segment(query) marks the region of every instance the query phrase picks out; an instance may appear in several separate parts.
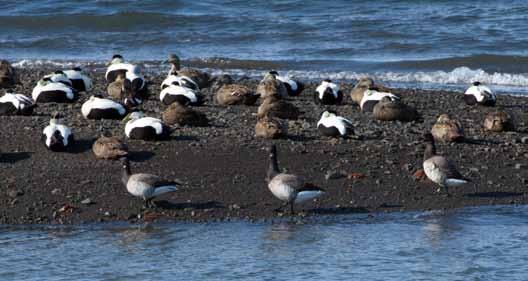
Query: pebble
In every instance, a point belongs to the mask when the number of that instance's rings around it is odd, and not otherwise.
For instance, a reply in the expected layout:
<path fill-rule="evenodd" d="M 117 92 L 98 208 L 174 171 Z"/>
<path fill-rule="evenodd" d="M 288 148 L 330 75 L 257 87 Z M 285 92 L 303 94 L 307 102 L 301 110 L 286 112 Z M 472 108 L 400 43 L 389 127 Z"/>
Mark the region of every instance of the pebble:
<path fill-rule="evenodd" d="M 82 199 L 81 204 L 87 205 L 94 204 L 94 202 L 89 198 L 87 198 L 83 200 Z"/>
<path fill-rule="evenodd" d="M 339 179 L 340 178 L 346 177 L 346 173 L 342 171 L 338 171 L 332 170 L 326 173 L 325 178 L 327 180 Z"/>
<path fill-rule="evenodd" d="M 51 193 L 51 194 L 56 195 L 60 193 L 62 191 L 60 189 L 56 188 L 52 190 Z"/>
<path fill-rule="evenodd" d="M 9 197 L 14 198 L 24 195 L 24 191 L 20 190 L 16 190 L 12 189 L 7 192 L 7 193 Z"/>
<path fill-rule="evenodd" d="M 518 163 L 516 164 L 515 164 L 514 168 L 518 170 L 524 168 L 524 165 L 519 163 Z"/>

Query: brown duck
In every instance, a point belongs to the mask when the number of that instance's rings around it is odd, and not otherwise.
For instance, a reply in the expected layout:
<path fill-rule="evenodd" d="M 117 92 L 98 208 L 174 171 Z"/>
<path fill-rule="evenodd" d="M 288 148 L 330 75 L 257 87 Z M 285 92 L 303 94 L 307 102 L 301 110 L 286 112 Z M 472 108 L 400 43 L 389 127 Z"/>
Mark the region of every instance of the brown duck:
<path fill-rule="evenodd" d="M 211 78 L 209 74 L 205 72 L 195 69 L 191 68 L 187 68 L 181 69 L 181 64 L 180 59 L 177 55 L 173 54 L 169 54 L 168 58 L 165 62 L 171 64 L 171 68 L 168 75 L 175 73 L 178 75 L 187 77 L 194 81 L 199 87 L 201 89 L 206 88 L 210 86 Z"/>
<path fill-rule="evenodd" d="M 260 95 L 254 93 L 249 87 L 243 85 L 235 84 L 226 84 L 228 85 L 223 85 L 217 90 L 216 95 L 216 99 L 219 104 L 224 106 L 233 105 L 252 105 L 256 102 Z"/>
<path fill-rule="evenodd" d="M 255 128 L 255 136 L 260 138 L 273 139 L 279 138 L 285 136 L 287 132 L 286 126 L 279 120 L 275 118 L 271 118 L 266 116 L 267 117 L 261 118 L 257 121 Z"/>
<path fill-rule="evenodd" d="M 494 132 L 511 131 L 515 131 L 515 126 L 513 120 L 509 114 L 503 111 L 492 112 L 487 114 L 485 118 L 483 126 L 485 130 Z"/>
<path fill-rule="evenodd" d="M 8 61 L 4 60 L 0 60 L 0 88 L 10 88 L 14 86 L 14 85 L 18 83 L 18 77 L 14 69 Z"/>
<path fill-rule="evenodd" d="M 268 97 L 273 96 L 280 98 L 288 96 L 287 88 L 285 86 L 281 81 L 276 78 L 276 75 L 270 72 L 264 78 L 257 86 L 257 94 L 263 99 Z"/>
<path fill-rule="evenodd" d="M 377 120 L 386 121 L 397 121 L 407 122 L 414 121 L 419 119 L 419 115 L 416 109 L 407 105 L 406 105 L 399 100 L 392 100 L 388 97 L 384 97 L 373 107 L 373 115 Z"/>
<path fill-rule="evenodd" d="M 126 144 L 122 142 L 119 138 L 107 136 L 103 135 L 95 141 L 92 147 L 92 150 L 96 158 L 99 159 L 116 160 L 120 158 L 128 155 L 128 148 Z"/>
<path fill-rule="evenodd" d="M 463 141 L 465 138 L 464 130 L 461 124 L 458 120 L 451 116 L 447 114 L 443 114 L 439 116 L 436 122 L 431 129 L 431 133 L 434 137 L 437 140 L 445 142 L 456 142 Z"/>
<path fill-rule="evenodd" d="M 164 111 L 162 115 L 162 119 L 166 124 L 171 125 L 177 124 L 181 125 L 198 126 L 208 126 L 208 120 L 205 114 L 201 112 L 195 110 L 189 107 L 184 106 L 178 103 L 173 103 Z"/>
<path fill-rule="evenodd" d="M 276 96 L 269 96 L 263 100 L 261 104 L 258 109 L 257 116 L 258 118 L 262 118 L 266 116 L 279 118 L 282 119 L 287 119 L 294 120 L 298 119 L 301 113 L 298 108 L 294 105 L 286 101 L 281 99 Z"/>

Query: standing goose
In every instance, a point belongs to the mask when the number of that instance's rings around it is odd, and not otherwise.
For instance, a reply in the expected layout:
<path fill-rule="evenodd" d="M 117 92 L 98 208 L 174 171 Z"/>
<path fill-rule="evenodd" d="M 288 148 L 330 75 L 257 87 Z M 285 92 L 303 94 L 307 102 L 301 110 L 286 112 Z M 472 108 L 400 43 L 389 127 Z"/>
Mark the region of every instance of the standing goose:
<path fill-rule="evenodd" d="M 327 105 L 334 105 L 341 104 L 343 97 L 342 91 L 340 90 L 339 86 L 328 79 L 324 79 L 321 83 L 315 90 L 314 96 L 316 103 Z"/>
<path fill-rule="evenodd" d="M 32 97 L 35 102 L 40 103 L 64 103 L 71 102 L 75 101 L 78 97 L 77 93 L 74 89 L 67 85 L 63 82 L 54 82 L 51 77 L 46 77 L 38 81 L 37 86 L 33 89 L 32 93 Z"/>
<path fill-rule="evenodd" d="M 153 174 L 141 173 L 132 174 L 129 161 L 127 157 L 123 157 L 122 160 L 123 165 L 122 182 L 126 187 L 128 192 L 134 196 L 142 198 L 144 200 L 146 209 L 147 208 L 155 207 L 154 198 L 163 194 L 176 191 L 179 189 L 176 187 L 182 185 L 177 181 L 169 181 Z"/>
<path fill-rule="evenodd" d="M 160 94 L 160 99 L 163 104 L 168 105 L 176 102 L 185 105 L 198 106 L 203 104 L 204 100 L 203 96 L 199 93 L 189 88 L 175 85 L 170 85 L 162 90 Z"/>
<path fill-rule="evenodd" d="M 31 99 L 25 96 L 20 94 L 7 93 L 0 98 L 0 115 L 32 115 L 33 110 L 36 106 Z"/>
<path fill-rule="evenodd" d="M 324 194 L 324 190 L 309 183 L 304 182 L 302 179 L 295 175 L 291 174 L 282 173 L 279 171 L 277 159 L 276 145 L 272 145 L 270 151 L 270 162 L 267 174 L 266 180 L 268 183 L 268 187 L 273 195 L 285 203 L 283 207 L 289 204 L 291 213 L 294 214 L 294 204 L 301 203 L 318 197 Z"/>
<path fill-rule="evenodd" d="M 71 82 L 71 85 L 76 91 L 81 92 L 86 92 L 92 90 L 93 86 L 90 77 L 83 73 L 81 68 L 80 67 L 76 67 L 70 70 L 64 70 L 63 72 Z"/>
<path fill-rule="evenodd" d="M 177 74 L 178 76 L 182 76 L 192 80 L 196 84 L 197 84 L 200 89 L 203 89 L 209 87 L 211 78 L 208 73 L 195 69 L 191 68 L 187 68 L 181 69 L 181 65 L 180 60 L 178 56 L 174 54 L 169 54 L 168 58 L 165 62 L 170 64 L 171 68 L 169 72 L 169 76 L 172 74 Z"/>
<path fill-rule="evenodd" d="M 127 110 L 122 104 L 109 99 L 105 99 L 100 95 L 93 95 L 82 105 L 81 110 L 83 116 L 87 119 L 97 119 L 95 120 L 104 119 L 114 119 L 121 120 L 126 114 Z"/>
<path fill-rule="evenodd" d="M 14 69 L 8 61 L 4 60 L 0 60 L 0 88 L 10 88 L 16 86 L 14 85 L 18 83 L 18 78 L 16 73 Z"/>
<path fill-rule="evenodd" d="M 340 136 L 345 137 L 351 134 L 354 134 L 353 126 L 351 121 L 347 119 L 337 115 L 332 112 L 326 111 L 322 114 L 321 118 L 317 124 L 317 127 L 320 133 L 325 136 L 336 137 Z"/>
<path fill-rule="evenodd" d="M 131 113 L 124 118 L 122 122 L 126 122 L 125 129 L 125 134 L 128 138 L 132 139 L 149 140 L 155 140 L 164 139 L 168 137 L 171 133 L 170 128 L 163 123 L 162 120 L 156 118 L 150 117 L 145 117 L 143 113 L 135 111 Z"/>
<path fill-rule="evenodd" d="M 70 128 L 62 124 L 61 120 L 62 116 L 58 112 L 54 112 L 48 126 L 43 130 L 43 136 L 45 143 L 46 147 L 52 151 L 65 151 L 68 146 L 73 142 L 73 136 L 72 132 Z"/>
<path fill-rule="evenodd" d="M 289 96 L 298 96 L 304 89 L 304 84 L 298 81 L 294 80 L 289 77 L 285 76 L 280 76 L 277 71 L 270 71 L 270 74 L 274 74 L 275 75 L 277 80 L 281 81 L 284 85 L 286 89 Z"/>
<path fill-rule="evenodd" d="M 486 106 L 495 106 L 496 102 L 496 95 L 492 92 L 490 88 L 486 86 L 481 84 L 480 82 L 476 81 L 466 90 L 464 96 L 464 100 L 467 105 L 473 105 L 478 104 Z"/>
<path fill-rule="evenodd" d="M 447 194 L 449 187 L 455 187 L 463 185 L 469 182 L 469 180 L 463 177 L 457 170 L 454 164 L 446 158 L 442 156 L 436 154 L 435 142 L 432 134 L 428 133 L 424 135 L 424 138 L 426 146 L 424 154 L 423 168 L 426 175 L 430 180 L 444 188 Z"/>
<path fill-rule="evenodd" d="M 387 92 L 381 92 L 379 88 L 375 87 L 372 87 L 365 91 L 362 99 L 360 103 L 361 111 L 364 112 L 372 112 L 374 108 L 374 107 L 382 98 L 387 97 L 391 100 L 395 101 L 400 99 L 399 97 L 391 93 Z"/>
<path fill-rule="evenodd" d="M 256 93 L 261 97 L 259 98 L 266 99 L 267 97 L 274 96 L 280 98 L 287 97 L 288 93 L 284 83 L 277 79 L 275 73 L 271 72 L 266 74 L 264 78 L 260 82 L 257 87 Z"/>

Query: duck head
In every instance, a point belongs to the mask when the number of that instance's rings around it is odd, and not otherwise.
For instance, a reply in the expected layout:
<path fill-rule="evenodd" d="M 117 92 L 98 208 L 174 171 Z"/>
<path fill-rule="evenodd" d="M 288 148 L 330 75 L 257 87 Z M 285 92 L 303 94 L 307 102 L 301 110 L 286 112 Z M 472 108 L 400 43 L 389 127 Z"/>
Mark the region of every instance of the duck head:
<path fill-rule="evenodd" d="M 120 54 L 117 54 L 113 55 L 111 60 L 110 61 L 107 65 L 110 65 L 120 63 L 124 63 L 124 59 Z"/>
<path fill-rule="evenodd" d="M 167 60 L 166 60 L 162 63 L 167 63 L 171 64 L 172 68 L 171 69 L 171 73 L 174 71 L 180 70 L 181 66 L 181 62 L 179 57 L 175 54 L 169 54 Z"/>
<path fill-rule="evenodd" d="M 475 86 L 480 86 L 482 83 L 478 81 L 476 81 L 472 83 L 474 87 Z"/>
<path fill-rule="evenodd" d="M 144 113 L 140 111 L 133 111 L 126 116 L 125 116 L 121 122 L 122 124 L 126 124 L 127 122 L 137 120 L 141 118 L 145 117 Z"/>

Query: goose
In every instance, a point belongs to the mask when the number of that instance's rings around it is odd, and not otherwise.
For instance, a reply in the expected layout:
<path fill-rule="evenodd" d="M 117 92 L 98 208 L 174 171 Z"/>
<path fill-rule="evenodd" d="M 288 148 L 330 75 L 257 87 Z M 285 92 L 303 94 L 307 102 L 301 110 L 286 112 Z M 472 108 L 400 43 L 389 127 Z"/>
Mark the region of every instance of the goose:
<path fill-rule="evenodd" d="M 115 137 L 108 136 L 107 134 L 104 134 L 96 140 L 92 146 L 92 150 L 96 158 L 99 159 L 115 160 L 119 159 L 128 155 L 128 149 L 127 145 L 122 142 L 119 138 Z"/>
<path fill-rule="evenodd" d="M 32 93 L 32 97 L 35 102 L 40 103 L 66 103 L 75 101 L 78 98 L 77 91 L 62 82 L 53 82 L 51 77 L 46 77 L 38 81 L 37 86 L 33 89 Z"/>
<path fill-rule="evenodd" d="M 324 194 L 324 190 L 309 183 L 304 182 L 301 178 L 296 175 L 291 174 L 281 173 L 278 167 L 277 154 L 277 150 L 276 145 L 272 144 L 270 151 L 270 161 L 266 179 L 269 189 L 275 197 L 284 202 L 284 204 L 281 208 L 289 204 L 291 213 L 294 214 L 294 204 L 298 204 L 310 200 L 314 199 Z"/>
<path fill-rule="evenodd" d="M 8 61 L 4 60 L 0 60 L 0 88 L 10 88 L 16 86 L 14 85 L 18 83 L 18 77 L 15 70 Z"/>
<path fill-rule="evenodd" d="M 365 91 L 362 99 L 360 103 L 360 107 L 362 112 L 372 112 L 374 108 L 374 107 L 383 97 L 387 97 L 391 100 L 395 101 L 400 99 L 399 97 L 391 93 L 387 92 L 381 92 L 379 88 L 375 87 L 372 87 Z"/>
<path fill-rule="evenodd" d="M 179 76 L 183 76 L 194 81 L 198 85 L 199 89 L 203 89 L 210 86 L 211 78 L 209 74 L 205 72 L 195 69 L 191 68 L 187 68 L 181 69 L 180 59 L 177 55 L 173 54 L 169 54 L 168 59 L 164 62 L 170 64 L 171 68 L 169 72 L 169 76 L 172 74 L 176 74 Z"/>
<path fill-rule="evenodd" d="M 181 125 L 198 126 L 202 127 L 207 126 L 209 121 L 204 113 L 195 110 L 189 107 L 184 106 L 178 103 L 173 103 L 164 111 L 162 115 L 162 119 L 166 124 L 171 125 L 177 124 Z"/>
<path fill-rule="evenodd" d="M 69 145 L 73 142 L 73 136 L 72 132 L 70 128 L 62 124 L 62 116 L 58 112 L 54 112 L 48 126 L 43 130 L 43 137 L 47 148 L 52 151 L 65 151 Z"/>
<path fill-rule="evenodd" d="M 272 72 L 266 74 L 264 78 L 259 83 L 257 87 L 256 93 L 263 99 L 271 96 L 275 96 L 279 98 L 287 97 L 288 93 L 284 83 L 277 79 L 275 74 Z"/>
<path fill-rule="evenodd" d="M 300 110 L 294 105 L 286 101 L 281 99 L 276 96 L 270 96 L 264 99 L 258 109 L 257 116 L 259 118 L 263 118 L 267 116 L 270 117 L 274 117 L 282 119 L 287 119 L 294 120 L 298 119 L 301 114 Z"/>
<path fill-rule="evenodd" d="M 123 170 L 122 175 L 122 183 L 126 186 L 127 190 L 131 195 L 142 198 L 144 200 L 146 209 L 147 208 L 155 207 L 154 198 L 166 193 L 177 191 L 181 183 L 175 180 L 173 181 L 166 180 L 156 175 L 144 173 L 138 173 L 132 174 L 128 157 L 122 157 Z"/>
<path fill-rule="evenodd" d="M 494 132 L 511 131 L 515 131 L 515 125 L 511 116 L 507 113 L 503 111 L 498 111 L 494 112 L 491 112 L 486 115 L 483 126 L 485 130 Z"/>
<path fill-rule="evenodd" d="M 438 117 L 436 122 L 433 126 L 431 130 L 431 134 L 432 134 L 435 140 L 439 140 L 445 142 L 456 142 L 463 141 L 465 138 L 464 130 L 460 122 L 455 118 L 448 114 L 443 114 Z"/>
<path fill-rule="evenodd" d="M 278 72 L 276 71 L 271 71 L 268 73 L 275 75 L 276 79 L 282 82 L 284 85 L 286 89 L 289 96 L 298 96 L 304 89 L 304 84 L 289 77 L 285 76 L 280 76 Z"/>
<path fill-rule="evenodd" d="M 466 90 L 464 96 L 464 100 L 467 105 L 473 105 L 478 104 L 486 106 L 495 106 L 496 102 L 496 95 L 492 92 L 490 88 L 477 81 L 476 81 Z"/>
<path fill-rule="evenodd" d="M 195 91 L 191 89 L 182 86 L 170 85 L 162 90 L 160 94 L 160 99 L 163 104 L 168 105 L 173 104 L 171 103 L 177 102 L 183 105 L 187 105 L 198 106 L 203 104 L 204 100 L 202 95 Z"/>
<path fill-rule="evenodd" d="M 104 119 L 116 119 L 121 120 L 127 114 L 127 109 L 121 104 L 112 100 L 103 98 L 101 95 L 93 95 L 82 105 L 81 110 L 83 117 L 87 119 L 93 119 L 97 120 Z"/>
<path fill-rule="evenodd" d="M 215 95 L 217 103 L 222 106 L 235 105 L 240 105 L 242 104 L 247 105 L 251 105 L 255 104 L 260 95 L 254 93 L 249 87 L 243 85 L 235 84 L 226 84 L 228 85 L 223 85 L 217 90 Z"/>
<path fill-rule="evenodd" d="M 86 92 L 91 91 L 93 87 L 91 78 L 82 72 L 82 70 L 80 67 L 76 67 L 70 70 L 63 70 L 63 72 L 67 77 L 70 80 L 72 88 L 79 92 Z"/>
<path fill-rule="evenodd" d="M 185 87 L 196 91 L 200 90 L 199 85 L 190 78 L 186 76 L 182 76 L 177 73 L 171 73 L 167 78 L 163 80 L 161 85 L 161 89 L 163 89 L 171 85 L 173 85 Z"/>
<path fill-rule="evenodd" d="M 31 99 L 21 94 L 7 93 L 0 98 L 0 115 L 31 115 L 33 112 L 33 110 L 36 106 Z"/>
<path fill-rule="evenodd" d="M 286 136 L 287 132 L 287 127 L 280 120 L 275 118 L 271 118 L 266 116 L 266 117 L 258 119 L 255 128 L 255 137 L 270 139 L 274 139 Z"/>
<path fill-rule="evenodd" d="M 462 176 L 457 170 L 453 162 L 450 161 L 443 156 L 436 154 L 435 141 L 433 135 L 429 133 L 424 135 L 424 139 L 426 146 L 424 154 L 423 166 L 424 172 L 430 180 L 444 188 L 447 194 L 449 187 L 456 187 L 464 185 L 470 181 Z"/>
<path fill-rule="evenodd" d="M 407 122 L 414 121 L 419 119 L 419 115 L 415 108 L 406 105 L 399 100 L 398 99 L 394 100 L 387 96 L 385 96 L 374 106 L 373 111 L 373 115 L 377 120 L 386 121 L 397 121 Z"/>
<path fill-rule="evenodd" d="M 167 138 L 171 132 L 168 126 L 163 123 L 162 120 L 156 118 L 150 117 L 145 117 L 144 112 L 136 111 L 131 113 L 124 118 L 122 122 L 126 122 L 125 129 L 125 134 L 128 138 L 132 139 L 151 140 L 155 140 Z"/>
<path fill-rule="evenodd" d="M 314 96 L 316 103 L 327 105 L 334 105 L 341 104 L 343 97 L 343 95 L 338 85 L 334 83 L 329 79 L 324 79 L 321 83 L 315 90 Z"/>
<path fill-rule="evenodd" d="M 334 112 L 324 111 L 320 119 L 317 124 L 318 131 L 325 136 L 336 137 L 340 136 L 345 137 L 351 134 L 354 134 L 353 126 L 351 121 L 345 118 L 336 115 Z"/>

